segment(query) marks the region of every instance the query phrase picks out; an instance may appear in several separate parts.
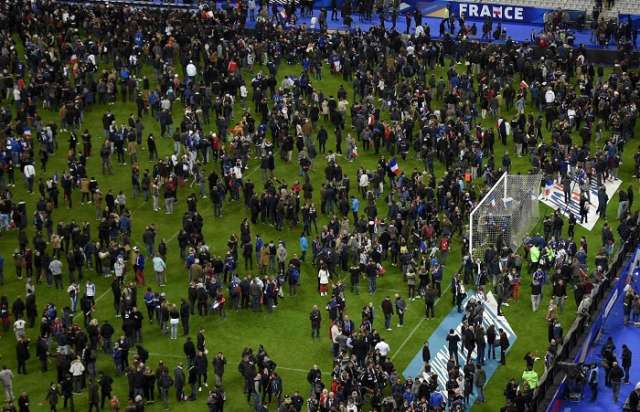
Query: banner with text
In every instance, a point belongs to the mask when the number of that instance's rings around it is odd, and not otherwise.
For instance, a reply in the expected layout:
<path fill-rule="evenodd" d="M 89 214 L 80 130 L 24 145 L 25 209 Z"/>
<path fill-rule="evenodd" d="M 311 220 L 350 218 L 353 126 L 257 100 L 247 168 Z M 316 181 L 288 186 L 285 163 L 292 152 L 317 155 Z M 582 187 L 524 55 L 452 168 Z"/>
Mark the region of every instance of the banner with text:
<path fill-rule="evenodd" d="M 483 21 L 488 17 L 493 19 L 495 24 L 499 21 L 513 23 L 537 24 L 541 25 L 544 24 L 544 16 L 551 9 L 519 6 L 515 5 L 475 2 L 452 2 L 440 0 L 428 1 L 430 0 L 401 0 L 399 7 L 400 13 L 411 13 L 418 9 L 424 17 L 442 18 L 446 18 L 453 15 L 456 19 L 463 15 L 465 20 L 476 21 Z M 314 0 L 314 8 L 332 8 L 331 0 Z M 337 0 L 337 7 L 341 7 L 343 0 Z"/>
<path fill-rule="evenodd" d="M 550 10 L 537 8 L 510 5 L 490 4 L 470 2 L 451 2 L 449 7 L 451 11 L 456 17 L 463 16 L 469 20 L 483 20 L 488 17 L 496 20 L 514 23 L 544 24 L 544 15 Z"/>

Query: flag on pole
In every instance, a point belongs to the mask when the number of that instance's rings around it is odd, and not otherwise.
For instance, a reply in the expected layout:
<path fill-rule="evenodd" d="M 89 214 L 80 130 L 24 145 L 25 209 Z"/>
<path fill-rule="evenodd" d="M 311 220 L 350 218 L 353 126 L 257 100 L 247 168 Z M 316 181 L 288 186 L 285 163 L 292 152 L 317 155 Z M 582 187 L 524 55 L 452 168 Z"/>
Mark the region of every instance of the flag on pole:
<path fill-rule="evenodd" d="M 392 158 L 389 163 L 388 166 L 389 170 L 396 175 L 400 175 L 401 174 L 401 170 L 399 167 L 395 158 Z"/>

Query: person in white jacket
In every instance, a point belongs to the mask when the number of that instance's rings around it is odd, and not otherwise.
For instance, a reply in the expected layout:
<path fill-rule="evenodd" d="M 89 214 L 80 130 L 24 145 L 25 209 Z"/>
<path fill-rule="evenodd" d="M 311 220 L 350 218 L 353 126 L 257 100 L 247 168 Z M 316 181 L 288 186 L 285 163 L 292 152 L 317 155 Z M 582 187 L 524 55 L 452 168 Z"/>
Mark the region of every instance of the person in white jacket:
<path fill-rule="evenodd" d="M 7 366 L 2 366 L 2 369 L 0 371 L 0 381 L 3 385 L 5 400 L 8 401 L 14 401 L 13 384 L 13 380 L 14 376 L 12 370 L 6 367 Z"/>
<path fill-rule="evenodd" d="M 82 377 L 85 371 L 85 367 L 79 357 L 72 361 L 68 372 L 72 375 L 73 389 L 74 393 L 81 393 L 82 385 Z"/>
<path fill-rule="evenodd" d="M 328 270 L 324 264 L 319 271 L 318 274 L 319 284 L 320 296 L 326 296 L 328 292 L 328 287 L 330 276 L 330 274 Z"/>
<path fill-rule="evenodd" d="M 35 167 L 30 163 L 28 163 L 24 166 L 23 171 L 27 184 L 27 188 L 29 192 L 29 193 L 33 193 L 33 186 L 36 173 Z"/>
<path fill-rule="evenodd" d="M 390 351 L 390 347 L 389 344 L 384 341 L 384 338 L 381 338 L 380 342 L 378 342 L 375 346 L 375 350 L 379 353 L 382 358 L 386 358 Z"/>
<path fill-rule="evenodd" d="M 359 187 L 362 197 L 364 198 L 366 197 L 366 193 L 368 189 L 369 185 L 369 177 L 366 171 L 362 170 L 359 179 Z"/>
<path fill-rule="evenodd" d="M 193 62 L 191 61 L 190 60 L 186 67 L 186 72 L 188 77 L 193 79 L 194 78 L 196 77 L 197 73 L 197 69 Z"/>
<path fill-rule="evenodd" d="M 152 259 L 153 267 L 154 271 L 156 275 L 156 279 L 157 283 L 161 286 L 165 286 L 166 282 L 166 277 L 165 273 L 166 269 L 166 264 L 161 256 L 157 255 Z"/>
<path fill-rule="evenodd" d="M 114 264 L 114 273 L 116 278 L 121 280 L 124 274 L 125 266 L 124 259 L 122 255 L 119 255 L 116 260 Z"/>

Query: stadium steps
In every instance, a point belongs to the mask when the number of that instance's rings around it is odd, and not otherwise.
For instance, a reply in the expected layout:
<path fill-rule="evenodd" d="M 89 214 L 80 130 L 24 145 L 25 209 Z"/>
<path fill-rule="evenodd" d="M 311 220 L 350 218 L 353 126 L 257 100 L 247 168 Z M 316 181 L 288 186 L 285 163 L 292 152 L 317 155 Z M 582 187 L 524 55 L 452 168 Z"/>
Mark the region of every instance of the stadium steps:
<path fill-rule="evenodd" d="M 616 0 L 614 6 L 612 10 L 620 14 L 631 14 L 640 15 L 640 0 Z"/>

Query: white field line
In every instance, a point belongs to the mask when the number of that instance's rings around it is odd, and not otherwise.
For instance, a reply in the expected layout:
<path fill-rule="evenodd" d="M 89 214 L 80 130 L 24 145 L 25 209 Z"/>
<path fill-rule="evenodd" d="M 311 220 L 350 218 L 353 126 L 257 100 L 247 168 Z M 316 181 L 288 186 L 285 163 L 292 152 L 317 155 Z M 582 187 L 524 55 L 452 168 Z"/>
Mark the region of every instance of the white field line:
<path fill-rule="evenodd" d="M 422 317 L 421 317 L 420 321 L 416 325 L 398 348 L 394 353 L 391 358 L 392 362 L 402 350 L 404 347 L 409 341 L 413 336 L 422 324 L 426 318 Z M 449 290 L 451 286 L 451 284 L 449 281 L 449 285 L 446 287 L 442 293 L 442 295 L 445 295 Z M 434 304 L 434 306 L 438 304 L 442 298 L 438 298 Z"/>

